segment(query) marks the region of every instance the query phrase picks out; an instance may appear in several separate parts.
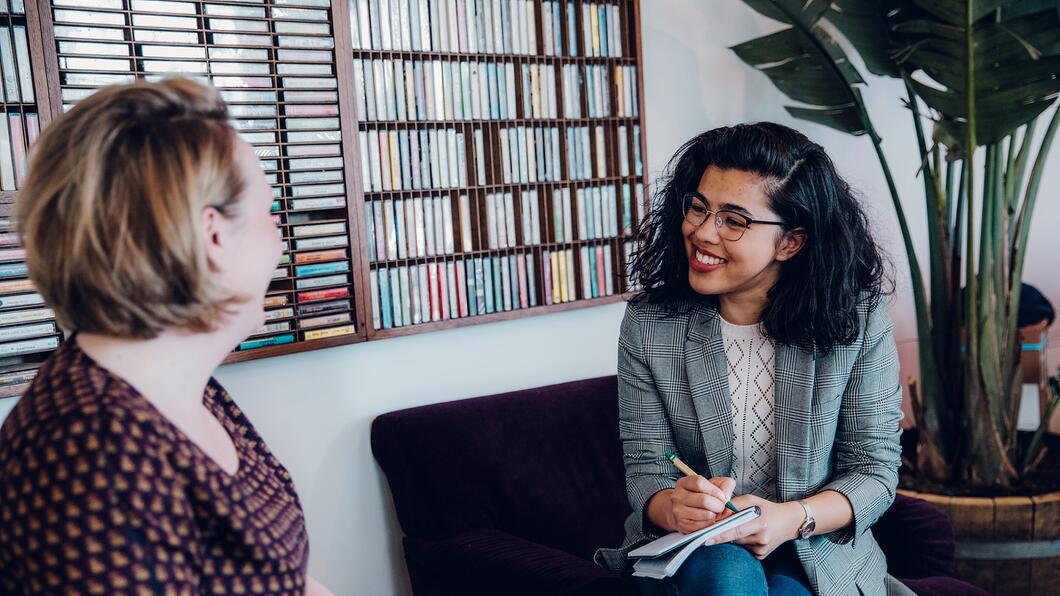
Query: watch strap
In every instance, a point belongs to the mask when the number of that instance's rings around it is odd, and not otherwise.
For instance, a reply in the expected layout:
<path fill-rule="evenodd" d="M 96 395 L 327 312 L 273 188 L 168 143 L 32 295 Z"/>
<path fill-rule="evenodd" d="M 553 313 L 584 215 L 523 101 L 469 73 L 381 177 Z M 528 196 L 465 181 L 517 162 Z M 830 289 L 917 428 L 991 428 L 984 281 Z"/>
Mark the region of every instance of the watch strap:
<path fill-rule="evenodd" d="M 799 538 L 804 539 L 809 538 L 812 534 L 815 527 L 815 519 L 813 512 L 808 503 L 804 500 L 798 500 L 799 503 L 803 509 L 805 514 L 805 519 L 799 530 Z"/>

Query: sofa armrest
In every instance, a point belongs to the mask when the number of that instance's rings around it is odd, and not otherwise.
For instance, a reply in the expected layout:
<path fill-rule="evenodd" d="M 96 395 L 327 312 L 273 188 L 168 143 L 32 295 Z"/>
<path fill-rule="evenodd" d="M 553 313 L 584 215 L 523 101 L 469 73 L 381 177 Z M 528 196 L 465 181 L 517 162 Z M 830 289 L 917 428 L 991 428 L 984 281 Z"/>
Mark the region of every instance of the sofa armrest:
<path fill-rule="evenodd" d="M 442 540 L 405 537 L 405 548 L 414 590 L 419 594 L 421 585 L 431 587 L 430 594 L 450 593 L 457 594 L 478 593 L 515 594 L 566 594 L 582 596 L 636 594 L 633 584 L 626 578 L 597 566 L 592 561 L 494 529 L 476 529 Z"/>
<path fill-rule="evenodd" d="M 955 575 L 955 541 L 953 527 L 948 517 L 941 509 L 926 501 L 898 493 L 892 505 L 872 528 L 874 536 L 887 557 L 889 573 L 895 577 L 905 579 Z"/>

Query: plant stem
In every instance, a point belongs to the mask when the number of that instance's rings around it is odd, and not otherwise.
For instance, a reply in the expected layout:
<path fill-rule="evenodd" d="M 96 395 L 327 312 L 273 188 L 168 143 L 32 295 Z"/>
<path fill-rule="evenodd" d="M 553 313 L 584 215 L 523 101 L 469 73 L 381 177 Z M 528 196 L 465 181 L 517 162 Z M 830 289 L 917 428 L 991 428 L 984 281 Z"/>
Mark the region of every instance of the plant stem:
<path fill-rule="evenodd" d="M 972 425 L 981 422 L 974 417 L 977 411 L 982 415 L 984 411 L 989 412 L 989 408 L 982 409 L 978 407 L 982 390 L 977 370 L 978 358 L 978 288 L 976 282 L 974 259 L 975 251 L 974 239 L 975 223 L 974 218 L 975 176 L 976 131 L 975 124 L 974 50 L 972 35 L 974 22 L 971 5 L 966 7 L 965 38 L 965 95 L 967 116 L 965 146 L 967 163 L 964 170 L 968 200 L 966 212 L 966 269 L 964 318 L 965 322 L 965 399 L 964 418 Z M 969 445 L 970 462 L 973 474 L 977 474 L 981 465 L 979 454 L 983 447 L 979 440 Z M 970 429 L 969 438 L 977 433 Z"/>
<path fill-rule="evenodd" d="M 926 213 L 927 220 L 931 294 L 930 303 L 921 288 L 921 296 L 916 293 L 916 280 L 922 280 L 922 273 L 911 246 L 906 247 L 910 256 L 910 273 L 914 280 L 914 295 L 918 332 L 918 352 L 920 367 L 920 391 L 923 419 L 916 422 L 921 426 L 923 439 L 936 448 L 942 461 L 948 461 L 952 453 L 951 442 L 944 440 L 951 435 L 949 420 L 940 404 L 950 402 L 943 394 L 948 387 L 943 381 L 943 373 L 939 365 L 942 350 L 949 339 L 943 323 L 948 305 L 944 299 L 949 281 L 946 254 L 945 231 L 949 224 L 941 219 L 946 217 L 946 208 L 941 204 L 937 152 L 935 161 L 929 160 L 919 109 L 919 102 L 908 79 L 904 79 L 921 161 L 924 191 L 927 204 Z M 904 215 L 899 204 L 895 206 L 900 222 L 904 223 Z M 922 469 L 932 469 L 930 463 L 921 461 L 917 465 Z M 880 149 L 880 161 L 886 167 L 886 161 Z M 941 470 L 931 470 L 935 475 Z"/>

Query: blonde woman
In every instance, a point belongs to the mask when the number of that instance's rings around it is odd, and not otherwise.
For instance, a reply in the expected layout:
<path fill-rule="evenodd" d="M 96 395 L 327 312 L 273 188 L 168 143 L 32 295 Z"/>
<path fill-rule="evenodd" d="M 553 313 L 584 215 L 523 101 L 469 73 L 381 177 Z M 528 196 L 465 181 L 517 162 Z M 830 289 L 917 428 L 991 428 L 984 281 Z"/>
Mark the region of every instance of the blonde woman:
<path fill-rule="evenodd" d="M 51 124 L 37 143 L 16 210 L 32 281 L 72 336 L 44 364 L 0 431 L 0 592 L 20 594 L 186 594 L 215 593 L 330 594 L 307 575 L 308 545 L 303 513 L 291 478 L 223 387 L 211 375 L 239 341 L 263 323 L 263 297 L 281 253 L 281 242 L 269 210 L 273 198 L 253 151 L 230 127 L 225 105 L 214 90 L 184 78 L 101 89 Z"/>

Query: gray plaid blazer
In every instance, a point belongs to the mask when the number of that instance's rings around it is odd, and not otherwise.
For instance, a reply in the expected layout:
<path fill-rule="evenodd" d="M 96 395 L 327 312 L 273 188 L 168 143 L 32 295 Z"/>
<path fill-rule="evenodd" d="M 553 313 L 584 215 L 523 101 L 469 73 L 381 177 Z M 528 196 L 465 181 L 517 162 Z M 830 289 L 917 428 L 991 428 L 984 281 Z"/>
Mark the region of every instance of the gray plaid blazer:
<path fill-rule="evenodd" d="M 775 440 L 778 496 L 781 502 L 801 499 L 827 489 L 843 493 L 854 507 L 854 525 L 843 530 L 793 542 L 799 558 L 816 594 L 885 595 L 886 558 L 869 530 L 894 500 L 900 462 L 901 391 L 893 324 L 882 301 L 873 311 L 860 307 L 861 329 L 856 340 L 827 354 L 777 343 L 775 350 Z M 621 329 L 618 354 L 620 435 L 623 447 L 627 493 L 633 512 L 625 523 L 626 535 L 622 548 L 598 550 L 596 562 L 617 571 L 631 568 L 626 554 L 634 545 L 659 536 L 658 529 L 644 522 L 643 509 L 656 492 L 673 487 L 680 473 L 663 454 L 672 450 L 704 476 L 730 476 L 734 439 L 726 360 L 717 309 L 704 303 L 691 304 L 687 313 L 668 317 L 662 307 L 645 303 L 629 303 Z"/>

